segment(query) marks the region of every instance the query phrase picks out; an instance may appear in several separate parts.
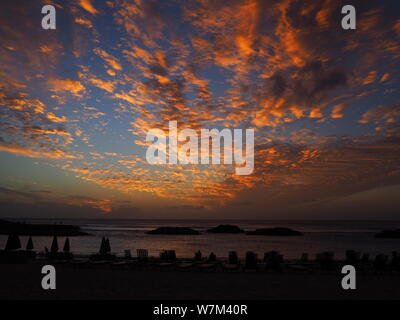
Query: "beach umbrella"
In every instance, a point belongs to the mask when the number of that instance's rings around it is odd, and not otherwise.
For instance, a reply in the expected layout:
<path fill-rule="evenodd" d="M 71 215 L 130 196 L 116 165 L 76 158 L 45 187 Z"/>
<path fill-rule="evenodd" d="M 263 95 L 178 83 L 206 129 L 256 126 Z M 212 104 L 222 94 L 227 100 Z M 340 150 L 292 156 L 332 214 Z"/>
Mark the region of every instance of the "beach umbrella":
<path fill-rule="evenodd" d="M 26 248 L 27 251 L 33 250 L 34 249 L 33 242 L 31 237 L 29 237 L 28 242 Z"/>
<path fill-rule="evenodd" d="M 111 251 L 110 242 L 108 238 L 107 238 L 105 242 L 105 247 L 106 253 L 110 253 Z"/>
<path fill-rule="evenodd" d="M 12 247 L 12 242 L 13 240 L 12 235 L 8 235 L 8 236 L 5 248 L 6 251 L 13 250 L 11 249 Z"/>
<path fill-rule="evenodd" d="M 104 237 L 103 236 L 101 243 L 99 253 L 101 254 L 105 254 L 106 252 L 106 242 Z"/>
<path fill-rule="evenodd" d="M 53 253 L 58 252 L 59 249 L 58 244 L 57 236 L 54 236 L 53 239 L 51 246 L 50 252 L 51 251 Z"/>
<path fill-rule="evenodd" d="M 16 235 L 15 233 L 14 238 L 14 248 L 12 248 L 16 250 L 21 248 L 22 247 L 21 244 L 20 239 L 17 233 Z"/>
<path fill-rule="evenodd" d="M 67 237 L 64 244 L 63 251 L 66 252 L 70 252 L 70 242 L 68 237 Z"/>
<path fill-rule="evenodd" d="M 18 235 L 16 234 L 11 234 L 10 236 L 9 234 L 7 241 L 5 249 L 7 251 L 20 249 L 21 247 L 21 243 Z"/>

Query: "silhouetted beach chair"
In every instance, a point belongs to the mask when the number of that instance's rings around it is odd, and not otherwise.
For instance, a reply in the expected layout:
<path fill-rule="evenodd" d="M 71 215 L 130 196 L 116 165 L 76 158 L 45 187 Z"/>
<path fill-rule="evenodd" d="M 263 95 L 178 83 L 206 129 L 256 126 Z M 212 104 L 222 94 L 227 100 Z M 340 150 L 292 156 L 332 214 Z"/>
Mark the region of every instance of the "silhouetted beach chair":
<path fill-rule="evenodd" d="M 370 263 L 370 255 L 368 253 L 364 253 L 361 258 L 361 263 L 363 264 Z"/>
<path fill-rule="evenodd" d="M 176 260 L 176 254 L 174 250 L 165 250 L 160 253 L 160 259 L 163 261 L 172 262 Z"/>
<path fill-rule="evenodd" d="M 160 259 L 164 261 L 175 261 L 176 259 L 176 255 L 175 250 L 165 250 L 161 252 L 160 253 Z"/>
<path fill-rule="evenodd" d="M 311 272 L 312 270 L 312 263 L 309 259 L 308 253 L 302 253 L 301 258 L 294 262 L 289 263 L 291 262 L 286 263 L 286 267 L 292 271 L 304 273 L 305 272 Z"/>
<path fill-rule="evenodd" d="M 253 253 L 255 252 L 248 251 L 247 253 L 246 251 L 245 265 L 245 269 L 248 270 L 257 270 L 258 268 L 258 263 L 257 254 Z"/>
<path fill-rule="evenodd" d="M 202 261 L 202 255 L 201 251 L 197 251 L 196 253 L 195 251 L 195 255 L 194 260 L 198 262 L 201 261 Z"/>
<path fill-rule="evenodd" d="M 176 259 L 176 254 L 175 250 L 167 250 L 167 260 L 170 261 L 175 261 Z"/>
<path fill-rule="evenodd" d="M 229 254 L 228 259 L 228 263 L 231 264 L 238 264 L 239 262 L 238 256 L 236 251 L 230 251 Z"/>
<path fill-rule="evenodd" d="M 217 260 L 217 258 L 215 254 L 213 253 L 215 252 L 211 252 L 208 258 L 208 262 L 213 263 L 215 263 Z"/>
<path fill-rule="evenodd" d="M 270 251 L 272 252 L 268 252 L 264 253 L 264 260 L 265 268 L 264 266 L 265 271 L 271 271 L 269 270 L 276 272 L 282 272 L 283 256 L 279 252 L 275 251 Z"/>
<path fill-rule="evenodd" d="M 223 264 L 222 265 L 223 270 L 228 271 L 234 271 L 238 270 L 240 266 L 238 256 L 236 251 L 230 251 L 228 257 L 228 262 Z"/>
<path fill-rule="evenodd" d="M 149 251 L 146 249 L 137 249 L 136 252 L 138 260 L 147 260 L 149 257 Z"/>
<path fill-rule="evenodd" d="M 360 257 L 361 255 L 360 253 L 353 250 L 348 250 L 347 249 L 346 254 L 345 264 L 354 266 L 355 268 L 359 267 L 361 261 Z"/>
<path fill-rule="evenodd" d="M 126 249 L 125 251 L 124 249 L 124 259 L 125 261 L 128 265 L 134 263 L 134 260 L 132 256 L 131 251 L 130 249 Z"/>
<path fill-rule="evenodd" d="M 383 254 L 378 254 L 375 258 L 373 264 L 374 271 L 379 273 L 382 272 L 386 271 L 387 269 L 388 256 Z"/>
<path fill-rule="evenodd" d="M 176 254 L 174 250 L 165 250 L 160 253 L 160 262 L 157 266 L 163 269 L 167 269 L 171 268 L 175 266 Z"/>
<path fill-rule="evenodd" d="M 372 264 L 370 260 L 370 255 L 367 253 L 363 253 L 359 261 L 359 270 L 364 271 L 370 270 L 372 266 Z"/>
<path fill-rule="evenodd" d="M 400 269 L 400 256 L 397 251 L 392 251 L 391 267 L 393 271 L 399 271 Z"/>
<path fill-rule="evenodd" d="M 201 263 L 198 266 L 199 269 L 202 270 L 216 270 L 217 266 L 217 259 L 216 255 L 212 252 L 211 252 L 207 260 L 207 262 Z"/>
<path fill-rule="evenodd" d="M 132 259 L 131 252 L 131 250 L 127 249 L 129 250 L 124 250 L 124 258 L 128 260 Z"/>
<path fill-rule="evenodd" d="M 164 251 L 160 252 L 159 256 L 161 261 L 165 261 L 169 258 L 167 258 L 167 253 L 164 249 Z"/>
<path fill-rule="evenodd" d="M 148 258 L 148 250 L 146 249 L 137 249 L 137 258 L 138 260 L 147 262 Z"/>
<path fill-rule="evenodd" d="M 323 253 L 318 253 L 316 256 L 317 263 L 318 263 L 321 270 L 326 271 L 330 271 L 333 269 L 334 265 L 334 253 L 332 252 L 321 252 Z"/>
<path fill-rule="evenodd" d="M 137 256 L 135 265 L 141 267 L 145 267 L 147 266 L 149 261 L 148 250 L 146 249 L 138 249 L 136 250 Z"/>

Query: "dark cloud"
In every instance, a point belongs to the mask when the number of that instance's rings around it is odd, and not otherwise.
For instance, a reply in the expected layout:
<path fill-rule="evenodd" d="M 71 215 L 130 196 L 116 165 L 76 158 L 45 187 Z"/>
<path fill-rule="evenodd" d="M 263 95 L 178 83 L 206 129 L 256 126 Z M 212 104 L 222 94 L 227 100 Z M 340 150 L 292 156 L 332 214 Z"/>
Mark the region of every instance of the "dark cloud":
<path fill-rule="evenodd" d="M 49 202 L 27 203 L 11 201 L 0 201 L 0 209 L 2 213 L 2 217 L 23 218 L 52 218 L 56 219 L 60 218 L 97 218 L 101 217 L 101 211 L 90 206 L 86 206 L 70 205 L 63 203 Z"/>
<path fill-rule="evenodd" d="M 0 193 L 6 196 L 11 197 L 16 197 L 14 196 L 26 198 L 32 200 L 39 200 L 43 198 L 31 192 L 25 192 L 11 189 L 3 187 L 0 187 Z"/>
<path fill-rule="evenodd" d="M 347 87 L 351 72 L 339 67 L 332 67 L 319 61 L 315 61 L 309 63 L 295 71 L 285 71 L 287 72 L 278 71 L 273 75 L 269 79 L 265 80 L 265 87 L 261 89 L 257 95 L 262 99 L 272 97 L 276 100 L 285 99 L 285 103 L 279 108 L 288 108 L 294 104 L 309 109 L 314 106 L 320 105 L 329 101 L 329 99 L 338 89 Z"/>

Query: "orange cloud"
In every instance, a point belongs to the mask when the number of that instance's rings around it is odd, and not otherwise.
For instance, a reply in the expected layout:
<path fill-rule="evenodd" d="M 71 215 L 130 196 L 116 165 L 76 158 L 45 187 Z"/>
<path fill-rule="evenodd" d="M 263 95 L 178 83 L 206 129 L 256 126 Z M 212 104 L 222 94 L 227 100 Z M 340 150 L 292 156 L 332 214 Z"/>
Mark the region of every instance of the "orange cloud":
<path fill-rule="evenodd" d="M 122 66 L 120 64 L 117 58 L 114 57 L 108 53 L 104 50 L 100 48 L 95 48 L 94 51 L 97 55 L 101 57 L 109 66 L 115 70 L 119 71 L 122 70 Z"/>
<path fill-rule="evenodd" d="M 386 81 L 389 77 L 390 76 L 389 73 L 385 73 L 384 76 L 383 74 L 380 80 L 380 82 L 382 82 Z"/>
<path fill-rule="evenodd" d="M 375 71 L 370 71 L 368 75 L 362 82 L 363 85 L 367 85 L 372 83 L 375 82 L 377 76 L 377 72 Z"/>
<path fill-rule="evenodd" d="M 89 28 L 93 28 L 93 25 L 91 21 L 83 18 L 77 18 L 76 17 L 75 22 L 80 24 L 83 25 L 84 25 Z"/>
<path fill-rule="evenodd" d="M 284 0 L 276 6 L 280 13 L 280 18 L 278 24 L 276 28 L 276 35 L 278 36 L 281 43 L 280 47 L 282 51 L 286 53 L 286 54 L 294 65 L 298 67 L 301 67 L 305 65 L 306 61 L 310 58 L 310 54 L 300 41 L 302 30 L 298 29 L 292 25 L 291 21 L 288 15 L 292 2 L 291 0 Z"/>
<path fill-rule="evenodd" d="M 88 81 L 97 87 L 102 89 L 110 93 L 112 93 L 113 92 L 115 87 L 115 83 L 95 78 L 92 78 Z"/>
<path fill-rule="evenodd" d="M 48 80 L 48 82 L 50 86 L 50 90 L 54 92 L 60 93 L 61 92 L 69 92 L 74 95 L 80 97 L 81 95 L 80 93 L 85 91 L 85 87 L 78 81 L 70 79 L 60 79 L 52 78 Z"/>
<path fill-rule="evenodd" d="M 111 201 L 106 199 L 102 200 L 88 200 L 84 201 L 84 204 L 87 204 L 91 206 L 100 210 L 105 213 L 110 213 L 112 210 Z"/>
<path fill-rule="evenodd" d="M 49 112 L 47 113 L 47 117 L 50 121 L 58 123 L 62 122 L 66 122 L 67 120 L 67 118 L 65 116 L 59 117 L 54 114 L 55 113 Z"/>
<path fill-rule="evenodd" d="M 342 118 L 343 116 L 343 111 L 345 107 L 345 105 L 343 104 L 338 104 L 333 107 L 331 114 L 331 118 L 336 119 Z"/>
<path fill-rule="evenodd" d="M 320 108 L 318 107 L 314 108 L 313 108 L 310 113 L 310 118 L 321 118 L 323 117 L 323 113 L 322 113 Z"/>
<path fill-rule="evenodd" d="M 98 14 L 98 12 L 93 6 L 91 2 L 91 0 L 79 0 L 79 5 L 88 12 L 94 15 Z"/>
<path fill-rule="evenodd" d="M 378 121 L 394 117 L 396 117 L 400 116 L 400 109 L 399 107 L 395 107 L 387 106 L 382 105 L 382 106 L 377 107 L 368 111 L 364 113 L 359 121 L 359 123 L 363 123 L 364 124 L 368 123 L 372 121 Z"/>
<path fill-rule="evenodd" d="M 9 143 L 5 143 L 7 144 L 0 144 L 0 151 L 4 151 L 31 158 L 39 158 L 62 159 L 73 159 L 77 158 L 77 157 L 71 154 L 65 153 L 64 151 L 60 150 L 49 151 L 43 150 L 34 150 L 20 146 Z"/>

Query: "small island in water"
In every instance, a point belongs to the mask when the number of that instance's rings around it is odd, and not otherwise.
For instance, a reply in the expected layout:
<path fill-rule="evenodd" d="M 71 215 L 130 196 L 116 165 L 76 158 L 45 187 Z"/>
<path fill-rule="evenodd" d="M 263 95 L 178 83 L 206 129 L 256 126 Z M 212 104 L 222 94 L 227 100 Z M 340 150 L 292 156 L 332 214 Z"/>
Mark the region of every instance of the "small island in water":
<path fill-rule="evenodd" d="M 161 227 L 154 230 L 152 230 L 147 232 L 148 234 L 157 235 L 197 235 L 201 234 L 197 231 L 187 227 Z"/>
<path fill-rule="evenodd" d="M 0 220 L 0 234 L 6 234 L 4 235 L 15 234 L 21 235 L 40 236 L 77 236 L 90 235 L 87 233 L 82 231 L 79 226 L 72 225 L 56 224 L 36 224 L 17 222 L 8 221 L 4 220 Z"/>
<path fill-rule="evenodd" d="M 254 231 L 250 231 L 245 234 L 250 235 L 256 235 L 275 236 L 302 236 L 302 233 L 298 231 L 290 229 L 291 228 L 281 228 L 277 227 L 275 228 L 267 228 L 257 229 Z"/>
<path fill-rule="evenodd" d="M 396 239 L 400 239 L 400 229 L 396 229 L 398 230 L 384 230 L 376 234 L 375 237 L 378 238 Z"/>
<path fill-rule="evenodd" d="M 235 233 L 233 234 L 240 233 L 244 233 L 244 230 L 240 229 L 238 226 L 232 225 L 220 225 L 218 226 L 207 230 L 207 232 L 212 233 Z"/>

